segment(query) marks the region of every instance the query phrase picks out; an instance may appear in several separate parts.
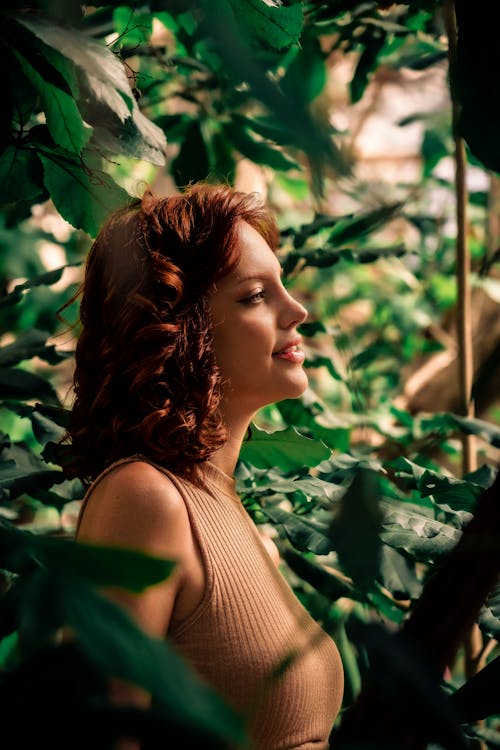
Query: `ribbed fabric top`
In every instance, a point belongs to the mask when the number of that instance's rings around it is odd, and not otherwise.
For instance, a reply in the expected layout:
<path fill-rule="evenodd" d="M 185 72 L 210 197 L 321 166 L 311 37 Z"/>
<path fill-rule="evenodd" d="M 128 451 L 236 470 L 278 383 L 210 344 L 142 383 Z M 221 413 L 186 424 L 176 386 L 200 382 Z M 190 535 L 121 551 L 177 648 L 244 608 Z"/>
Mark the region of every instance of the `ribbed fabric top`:
<path fill-rule="evenodd" d="M 343 690 L 343 670 L 337 647 L 301 604 L 269 555 L 253 522 L 245 510 L 236 492 L 234 480 L 209 461 L 201 466 L 201 482 L 198 486 L 155 464 L 156 468 L 170 478 L 185 502 L 194 536 L 199 546 L 206 574 L 206 590 L 196 610 L 169 631 L 168 637 L 202 677 L 210 684 L 237 710 L 247 716 L 249 733 L 255 750 L 327 750 L 330 730 L 341 705 Z M 148 459 L 134 456 L 127 461 Z M 87 492 L 86 499 L 102 474 Z"/>

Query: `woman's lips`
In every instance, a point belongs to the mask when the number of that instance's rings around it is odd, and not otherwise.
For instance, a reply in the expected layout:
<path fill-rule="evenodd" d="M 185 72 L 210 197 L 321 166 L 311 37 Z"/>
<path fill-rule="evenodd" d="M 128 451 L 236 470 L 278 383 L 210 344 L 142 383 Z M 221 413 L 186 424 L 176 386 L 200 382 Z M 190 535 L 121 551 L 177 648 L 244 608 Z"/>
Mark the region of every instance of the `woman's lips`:
<path fill-rule="evenodd" d="M 291 346 L 273 354 L 273 357 L 294 363 L 298 364 L 302 364 L 305 359 L 305 355 L 303 351 L 297 346 Z"/>

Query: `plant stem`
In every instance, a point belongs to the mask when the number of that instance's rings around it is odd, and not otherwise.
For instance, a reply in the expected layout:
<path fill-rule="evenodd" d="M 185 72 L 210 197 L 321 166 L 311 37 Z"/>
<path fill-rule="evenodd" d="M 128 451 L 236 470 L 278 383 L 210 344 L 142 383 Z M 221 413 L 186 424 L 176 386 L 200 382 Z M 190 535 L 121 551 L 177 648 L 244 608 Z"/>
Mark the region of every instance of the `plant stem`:
<path fill-rule="evenodd" d="M 473 365 L 473 355 L 471 313 L 470 269 L 470 256 L 467 244 L 467 213 L 466 156 L 464 142 L 459 133 L 459 104 L 456 94 L 457 36 L 457 24 L 453 0 L 446 0 L 443 5 L 443 10 L 449 45 L 449 66 L 450 88 L 452 103 L 452 126 L 455 149 L 455 183 L 457 232 L 456 245 L 457 313 L 457 338 L 458 372 L 460 391 L 460 411 L 465 416 L 474 416 L 474 407 L 472 399 Z M 473 435 L 462 435 L 463 452 L 462 459 L 462 467 L 464 475 L 477 467 L 475 440 Z"/>

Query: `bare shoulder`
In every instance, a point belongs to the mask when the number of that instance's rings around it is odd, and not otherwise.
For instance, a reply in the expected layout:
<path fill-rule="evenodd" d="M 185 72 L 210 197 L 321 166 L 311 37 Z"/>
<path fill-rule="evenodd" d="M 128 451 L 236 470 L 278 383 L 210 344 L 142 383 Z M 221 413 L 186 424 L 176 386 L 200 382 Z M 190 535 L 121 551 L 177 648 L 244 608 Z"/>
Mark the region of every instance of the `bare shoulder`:
<path fill-rule="evenodd" d="M 100 481 L 91 494 L 82 515 L 77 538 L 118 544 L 147 550 L 153 553 L 165 554 L 182 545 L 182 541 L 189 536 L 190 531 L 188 514 L 182 496 L 170 478 L 149 463 L 141 461 L 135 461 L 130 463 L 119 465 Z"/>

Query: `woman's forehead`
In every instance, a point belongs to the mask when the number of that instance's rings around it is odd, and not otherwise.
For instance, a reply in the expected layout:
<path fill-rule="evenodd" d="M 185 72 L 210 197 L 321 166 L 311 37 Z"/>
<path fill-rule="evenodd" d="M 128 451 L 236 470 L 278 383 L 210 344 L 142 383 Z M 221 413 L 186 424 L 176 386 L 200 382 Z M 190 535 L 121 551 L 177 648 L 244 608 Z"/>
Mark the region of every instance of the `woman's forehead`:
<path fill-rule="evenodd" d="M 231 276 L 233 281 L 241 283 L 250 279 L 259 277 L 263 275 L 272 275 L 276 274 L 281 275 L 281 267 L 278 259 L 276 255 L 270 247 L 267 242 L 257 230 L 246 222 L 241 222 L 238 229 L 237 252 L 237 262 L 235 266 L 228 276 Z"/>

